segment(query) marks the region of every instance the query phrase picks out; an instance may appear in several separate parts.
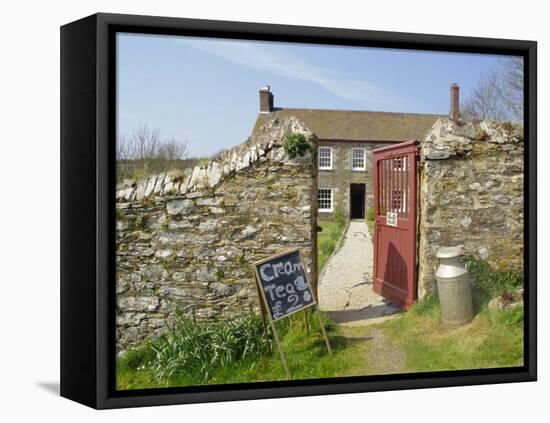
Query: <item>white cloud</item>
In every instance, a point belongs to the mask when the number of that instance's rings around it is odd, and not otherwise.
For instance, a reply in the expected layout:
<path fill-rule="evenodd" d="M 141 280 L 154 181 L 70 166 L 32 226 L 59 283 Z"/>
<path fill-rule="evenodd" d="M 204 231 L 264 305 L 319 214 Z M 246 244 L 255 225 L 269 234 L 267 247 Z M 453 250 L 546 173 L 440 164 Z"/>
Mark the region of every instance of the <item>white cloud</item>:
<path fill-rule="evenodd" d="M 388 109 L 405 110 L 409 108 L 406 100 L 386 91 L 369 81 L 352 78 L 340 72 L 311 63 L 295 53 L 290 51 L 283 51 L 279 48 L 274 48 L 267 43 L 252 43 L 243 41 L 207 40 L 196 40 L 181 40 L 192 47 L 210 53 L 231 62 L 247 67 L 281 76 L 303 80 L 317 84 L 332 94 L 347 100 L 360 103 L 369 108 L 381 110 Z"/>

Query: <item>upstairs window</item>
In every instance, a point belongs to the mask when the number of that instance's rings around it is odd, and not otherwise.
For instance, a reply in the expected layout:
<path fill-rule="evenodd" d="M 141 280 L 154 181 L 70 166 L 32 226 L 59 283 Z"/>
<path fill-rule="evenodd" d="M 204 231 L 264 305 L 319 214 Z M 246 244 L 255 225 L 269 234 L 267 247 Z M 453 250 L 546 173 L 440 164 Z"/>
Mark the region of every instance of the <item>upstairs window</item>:
<path fill-rule="evenodd" d="M 362 171 L 366 170 L 366 150 L 363 148 L 352 148 L 352 170 L 358 171 Z"/>
<path fill-rule="evenodd" d="M 318 212 L 333 212 L 333 193 L 331 189 L 322 188 L 318 190 Z"/>
<path fill-rule="evenodd" d="M 332 148 L 330 147 L 319 147 L 318 154 L 318 168 L 321 169 L 328 170 L 332 170 Z"/>

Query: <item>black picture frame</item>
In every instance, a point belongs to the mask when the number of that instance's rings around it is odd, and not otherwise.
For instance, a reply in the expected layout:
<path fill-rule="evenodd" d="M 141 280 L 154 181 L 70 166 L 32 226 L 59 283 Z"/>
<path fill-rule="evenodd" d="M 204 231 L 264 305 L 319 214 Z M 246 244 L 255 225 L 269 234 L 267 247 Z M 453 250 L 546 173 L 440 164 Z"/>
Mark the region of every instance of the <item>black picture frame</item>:
<path fill-rule="evenodd" d="M 61 395 L 96 409 L 344 393 L 531 381 L 537 378 L 536 308 L 537 288 L 536 235 L 537 67 L 537 43 L 529 41 L 295 26 L 99 13 L 61 27 Z M 122 391 L 114 390 L 115 343 L 114 339 L 115 297 L 114 277 L 115 265 L 114 214 L 115 164 L 115 36 L 116 32 L 134 32 L 148 34 L 189 35 L 243 39 L 456 52 L 520 55 L 525 58 L 525 230 L 525 288 L 524 367 L 507 368 L 311 380 Z"/>

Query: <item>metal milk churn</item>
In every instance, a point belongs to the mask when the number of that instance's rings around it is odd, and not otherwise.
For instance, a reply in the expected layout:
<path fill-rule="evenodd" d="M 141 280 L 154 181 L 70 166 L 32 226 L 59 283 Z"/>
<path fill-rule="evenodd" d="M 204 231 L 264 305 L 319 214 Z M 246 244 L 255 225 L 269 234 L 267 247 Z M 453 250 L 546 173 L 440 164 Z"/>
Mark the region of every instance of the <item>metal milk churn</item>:
<path fill-rule="evenodd" d="M 460 325 L 469 322 L 473 317 L 473 310 L 471 286 L 468 272 L 461 259 L 462 253 L 462 247 L 446 247 L 438 250 L 436 257 L 440 258 L 440 263 L 435 275 L 436 276 L 441 312 L 441 319 L 443 323 L 451 325 Z"/>

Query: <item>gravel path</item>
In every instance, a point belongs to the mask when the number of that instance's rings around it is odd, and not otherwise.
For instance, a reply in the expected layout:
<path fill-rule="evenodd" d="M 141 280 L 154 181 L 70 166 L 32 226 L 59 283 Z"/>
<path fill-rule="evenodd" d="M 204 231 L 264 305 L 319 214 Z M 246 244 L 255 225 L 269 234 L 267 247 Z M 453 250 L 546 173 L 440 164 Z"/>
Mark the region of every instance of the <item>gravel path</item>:
<path fill-rule="evenodd" d="M 337 323 L 354 325 L 379 322 L 386 316 L 397 313 L 401 310 L 398 306 L 392 304 L 379 295 L 373 292 L 372 285 L 373 243 L 366 222 L 351 220 L 342 244 L 326 265 L 326 269 L 319 282 L 319 306 L 323 311 L 327 311 Z"/>

